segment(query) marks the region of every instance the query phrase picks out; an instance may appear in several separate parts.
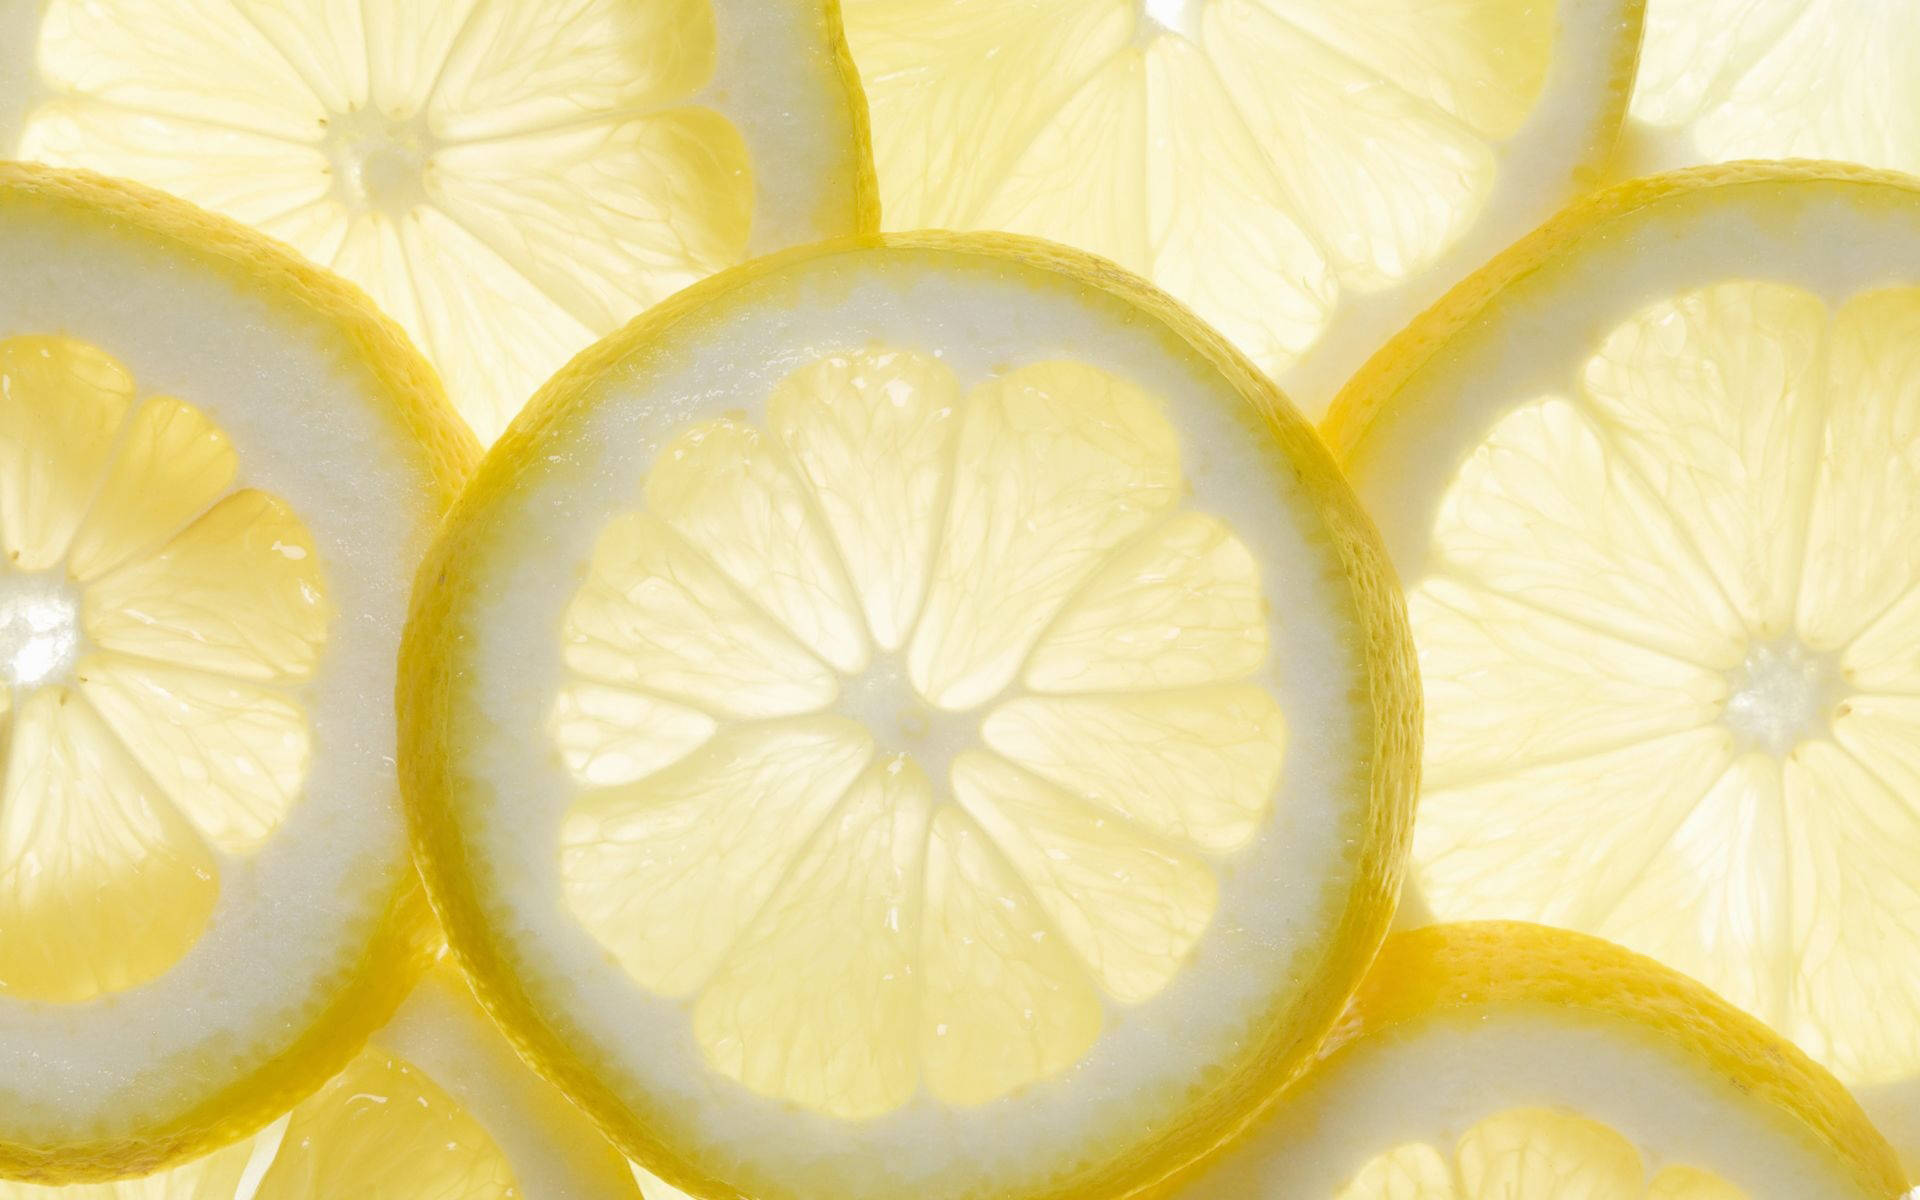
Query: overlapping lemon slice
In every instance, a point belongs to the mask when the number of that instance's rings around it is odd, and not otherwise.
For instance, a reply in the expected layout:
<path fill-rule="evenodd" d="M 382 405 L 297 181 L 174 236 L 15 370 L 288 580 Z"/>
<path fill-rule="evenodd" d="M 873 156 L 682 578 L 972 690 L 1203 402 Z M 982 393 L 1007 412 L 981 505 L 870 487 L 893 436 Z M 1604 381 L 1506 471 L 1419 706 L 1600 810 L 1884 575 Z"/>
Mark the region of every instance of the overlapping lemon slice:
<path fill-rule="evenodd" d="M 1897 1200 L 1905 1189 L 1893 1152 L 1838 1081 L 1774 1034 L 1691 980 L 1600 940 L 1534 925 L 1488 923 L 1431 927 L 1394 936 L 1312 1072 L 1233 1148 L 1179 1195 L 1185 1200 L 1808 1200 Z"/>
<path fill-rule="evenodd" d="M 431 971 L 394 1017 L 339 1074 L 261 1133 L 176 1168 L 126 1181 L 56 1187 L 0 1182 L 0 1200 L 400 1200 L 640 1200 L 627 1164 L 576 1108 L 519 1061 L 450 966 Z"/>
<path fill-rule="evenodd" d="M 548 386 L 533 416 L 501 443 L 427 569 L 404 659 L 405 772 L 428 884 L 478 985 L 536 1059 L 650 1169 L 697 1196 L 831 1197 L 1131 1194 L 1211 1144 L 1260 1082 L 1292 1071 L 1335 1014 L 1378 938 L 1406 824 L 1415 697 L 1398 610 L 1366 525 L 1306 427 L 1248 365 L 1184 313 L 1092 260 L 1032 243 L 936 236 L 816 248 L 719 277 L 598 347 Z"/>
<path fill-rule="evenodd" d="M 168 0 L 23 0 L 0 20 L 0 153 L 139 179 L 253 224 L 365 287 L 437 365 L 457 406 L 485 440 L 495 436 L 535 387 L 580 348 L 686 283 L 758 252 L 871 227 L 876 218 L 861 101 L 828 0 Z"/>
<path fill-rule="evenodd" d="M 1374 348 L 1456 280 L 1575 196 L 1610 152 L 1632 78 L 1641 19 L 1635 0 L 981 0 L 845 0 L 848 35 L 872 106 L 875 152 L 887 228 L 1006 229 L 1079 245 L 1155 281 L 1236 342 L 1312 415 Z"/>
<path fill-rule="evenodd" d="M 423 362 L 358 294 L 254 235 L 158 194 L 39 168 L 0 166 L 0 1006 L 0 1174 L 57 1179 L 129 1172 L 250 1132 L 339 1067 L 405 991 L 428 932 L 408 866 L 393 766 L 392 667 L 413 567 L 476 452 Z"/>
<path fill-rule="evenodd" d="M 1576 207 L 1493 263 L 1384 351 L 1343 395 L 1327 426 L 1405 577 L 1428 701 L 1423 801 L 1415 848 L 1417 886 L 1435 916 L 1532 918 L 1602 934 L 1680 968 L 1771 1023 L 1862 1093 L 1893 1129 L 1915 1130 L 1920 1108 L 1920 740 L 1920 430 L 1920 192 L 1896 178 L 1818 165 L 1706 169 L 1624 186 Z"/>
<path fill-rule="evenodd" d="M 1860 3 L 1855 0 L 1648 0 L 1642 60 L 1615 169 L 1622 175 L 1742 158 L 1827 158 L 1920 172 L 1920 124 L 1913 116 L 1920 104 L 1909 53 L 1920 37 L 1920 7 L 1903 3 Z"/>

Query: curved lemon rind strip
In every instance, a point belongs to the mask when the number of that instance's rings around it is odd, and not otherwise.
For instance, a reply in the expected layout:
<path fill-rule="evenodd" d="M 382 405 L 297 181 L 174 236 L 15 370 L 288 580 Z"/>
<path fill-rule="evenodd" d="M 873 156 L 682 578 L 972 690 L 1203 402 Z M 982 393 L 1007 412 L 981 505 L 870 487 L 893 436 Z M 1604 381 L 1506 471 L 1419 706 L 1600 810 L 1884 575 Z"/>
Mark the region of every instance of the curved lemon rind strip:
<path fill-rule="evenodd" d="M 1883 190 L 1910 203 L 1920 196 L 1920 181 L 1901 173 L 1840 162 L 1816 160 L 1752 160 L 1688 168 L 1619 183 L 1572 203 L 1460 282 L 1377 351 L 1337 394 L 1319 429 L 1336 460 L 1346 465 L 1377 423 L 1385 421 L 1405 386 L 1453 336 L 1478 319 L 1505 289 L 1550 260 L 1637 213 L 1676 196 L 1716 188 L 1761 187 L 1810 182 Z"/>
<path fill-rule="evenodd" d="M 138 230 L 177 257 L 195 262 L 303 322 L 326 324 L 344 334 L 355 360 L 375 381 L 374 401 L 400 444 L 419 447 L 421 474 L 432 483 L 435 506 L 450 506 L 479 457 L 478 443 L 446 399 L 437 377 L 400 330 L 356 287 L 297 257 L 264 235 L 151 188 L 86 172 L 0 162 L 0 212 L 30 206 L 71 211 L 75 220 L 106 220 Z M 406 870 L 341 987 L 293 1044 L 219 1091 L 142 1129 L 138 1136 L 75 1139 L 55 1144 L 11 1138 L 0 1120 L 0 1176 L 51 1185 L 139 1176 L 200 1156 L 262 1128 L 335 1075 L 397 1007 L 431 957 L 438 937 L 414 874 Z"/>
<path fill-rule="evenodd" d="M 1843 1164 L 1864 1194 L 1894 1199 L 1909 1187 L 1894 1153 L 1844 1086 L 1795 1046 L 1699 984 L 1652 960 L 1590 935 L 1523 922 L 1486 921 L 1424 927 L 1392 938 L 1319 1056 L 1333 1070 L 1344 1054 L 1371 1039 L 1414 1036 L 1417 1027 L 1452 1017 L 1543 1009 L 1592 1018 L 1651 1042 L 1665 1054 L 1703 1061 L 1721 1078 L 1775 1116 L 1779 1135 L 1809 1143 Z"/>
<path fill-rule="evenodd" d="M 1357 653 L 1365 664 L 1366 754 L 1351 785 L 1365 794 L 1346 900 L 1325 940 L 1330 952 L 1311 972 L 1320 982 L 1284 1011 L 1263 1013 L 1264 1035 L 1249 1045 L 1230 1084 L 1219 1086 L 1130 1160 L 1091 1165 L 1042 1189 L 1006 1200 L 1065 1200 L 1096 1196 L 1122 1200 L 1155 1194 L 1246 1124 L 1255 1098 L 1281 1087 L 1302 1072 L 1385 936 L 1407 863 L 1423 727 L 1412 640 L 1399 585 L 1377 535 L 1310 425 L 1246 357 L 1173 298 L 1101 258 L 1067 247 L 1017 235 L 926 232 L 860 235 L 787 250 L 717 274 L 686 289 L 584 351 L 540 389 L 489 452 L 420 570 L 401 651 L 399 694 L 401 779 L 416 856 L 433 906 L 484 1006 L 525 1058 L 580 1105 L 622 1151 L 695 1197 L 737 1197 L 737 1191 L 657 1138 L 650 1120 L 598 1079 L 555 1018 L 528 994 L 471 881 L 471 860 L 457 820 L 461 804 L 446 750 L 456 664 L 442 650 L 457 633 L 456 599 L 472 592 L 488 514 L 508 501 L 524 465 L 534 461 L 546 436 L 587 414 L 602 376 L 641 361 L 681 328 L 713 319 L 732 290 L 810 260 L 881 248 L 953 253 L 1060 278 L 1142 312 L 1138 330 L 1180 357 L 1199 356 L 1243 399 L 1250 436 L 1262 438 L 1277 469 L 1300 477 L 1348 587 Z"/>

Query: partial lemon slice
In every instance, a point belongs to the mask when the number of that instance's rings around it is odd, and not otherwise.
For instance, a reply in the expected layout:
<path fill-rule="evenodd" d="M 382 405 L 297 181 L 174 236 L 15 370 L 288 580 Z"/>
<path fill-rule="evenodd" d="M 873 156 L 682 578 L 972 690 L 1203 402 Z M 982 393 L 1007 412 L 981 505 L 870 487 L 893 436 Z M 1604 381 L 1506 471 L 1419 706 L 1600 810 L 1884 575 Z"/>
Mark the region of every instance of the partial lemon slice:
<path fill-rule="evenodd" d="M 1905 1190 L 1892 1151 L 1839 1083 L 1794 1048 L 1693 981 L 1600 940 L 1532 925 L 1490 923 L 1432 927 L 1394 936 L 1310 1075 L 1280 1097 L 1270 1114 L 1181 1195 L 1185 1200 L 1705 1200 L 1895 1200 Z"/>
<path fill-rule="evenodd" d="M 1744 158 L 1827 158 L 1920 172 L 1920 88 L 1911 69 L 1910 48 L 1920 41 L 1920 6 L 1903 3 L 1861 3 L 1856 0 L 1647 0 L 1645 43 L 1616 169 L 1621 175 Z"/>
<path fill-rule="evenodd" d="M 1609 154 L 1631 81 L 1640 20 L 1639 0 L 1071 0 L 1036 5 L 1026 0 L 844 0 L 848 34 L 872 106 L 875 152 L 887 228 L 1010 229 L 1084 247 L 1153 280 L 1232 339 L 1311 414 L 1319 413 L 1345 378 L 1382 341 L 1459 278 L 1572 198 Z"/>
<path fill-rule="evenodd" d="M 1093 259 L 1018 239 L 927 236 L 813 247 L 715 278 L 576 361 L 499 446 L 426 569 L 404 656 L 404 762 L 420 854 L 457 950 L 518 1041 L 646 1167 L 697 1196 L 941 1198 L 1133 1193 L 1211 1145 L 1258 1084 L 1291 1073 L 1334 1017 L 1380 936 L 1406 825 L 1416 699 L 1398 605 L 1367 526 L 1308 429 L 1248 364 L 1184 312 Z"/>
<path fill-rule="evenodd" d="M 523 1065 L 485 1016 L 462 979 L 448 966 L 431 972 L 366 1048 L 321 1089 L 260 1133 L 192 1162 L 138 1180 L 57 1187 L 0 1182 L 0 1200 L 402 1200 L 640 1200 L 626 1162 L 566 1098 Z"/>
<path fill-rule="evenodd" d="M 348 0 L 30 0 L 0 19 L 0 65 L 0 153 L 139 179 L 255 225 L 363 286 L 437 365 L 455 402 L 484 440 L 494 437 L 538 384 L 583 346 L 683 285 L 752 254 L 872 227 L 876 218 L 862 107 L 831 0 L 412 0 L 367 5 Z M 7 110 L 18 110 L 17 137 L 8 135 Z M 36 28 L 19 11 L 42 9 Z"/>
<path fill-rule="evenodd" d="M 1383 350 L 1340 398 L 1326 430 L 1379 521 L 1406 583 L 1428 699 L 1423 797 L 1415 850 L 1418 890 L 1438 918 L 1516 917 L 1586 929 L 1663 959 L 1770 1022 L 1908 1130 L 1920 1108 L 1920 655 L 1920 358 L 1920 194 L 1907 182 L 1840 166 L 1707 168 L 1620 187 L 1577 206 L 1494 262 Z"/>
<path fill-rule="evenodd" d="M 392 667 L 413 566 L 477 452 L 425 364 L 359 294 L 256 236 L 156 193 L 38 167 L 0 166 L 0 985 L 0 1174 L 48 1179 L 127 1174 L 252 1131 L 339 1067 L 409 986 L 431 929 L 411 878 L 393 768 Z"/>

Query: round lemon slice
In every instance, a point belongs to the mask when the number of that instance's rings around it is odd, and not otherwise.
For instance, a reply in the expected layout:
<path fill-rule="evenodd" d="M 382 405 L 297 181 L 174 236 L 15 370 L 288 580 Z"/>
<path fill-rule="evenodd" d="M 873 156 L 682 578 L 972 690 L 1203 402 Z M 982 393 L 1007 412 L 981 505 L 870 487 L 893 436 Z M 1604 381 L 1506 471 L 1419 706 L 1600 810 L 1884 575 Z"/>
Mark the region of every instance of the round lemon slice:
<path fill-rule="evenodd" d="M 141 180 L 257 226 L 364 287 L 436 364 L 457 407 L 485 440 L 496 435 L 535 387 L 582 347 L 688 282 L 773 248 L 872 228 L 877 219 L 862 103 L 830 0 L 114 0 L 26 0 L 0 17 L 0 153 Z"/>
<path fill-rule="evenodd" d="M 1644 50 L 1615 169 L 1622 175 L 1742 158 L 1827 158 L 1920 172 L 1920 126 L 1911 115 L 1920 108 L 1920 89 L 1910 68 L 1910 48 L 1920 40 L 1920 6 L 1842 0 L 1647 0 Z"/>
<path fill-rule="evenodd" d="M 411 878 L 393 764 L 393 665 L 413 567 L 477 452 L 424 363 L 358 293 L 254 235 L 153 192 L 42 168 L 2 165 L 0 181 L 0 1174 L 47 1179 L 131 1173 L 253 1130 L 334 1072 L 405 991 L 431 930 Z"/>
<path fill-rule="evenodd" d="M 1210 1145 L 1260 1082 L 1290 1073 L 1331 1021 L 1379 938 L 1407 824 L 1416 699 L 1401 612 L 1367 526 L 1308 428 L 1249 366 L 1183 311 L 1093 259 L 1020 240 L 929 236 L 814 247 L 715 278 L 575 361 L 499 445 L 426 567 L 403 657 L 403 769 L 428 887 L 484 997 L 534 1059 L 649 1169 L 696 1195 L 950 1198 L 1132 1193 Z"/>
<path fill-rule="evenodd" d="M 144 1178 L 64 1187 L 0 1182 L 0 1200 L 425 1200 L 641 1200 L 625 1160 L 561 1094 L 521 1063 L 481 1010 L 464 981 L 448 966 L 431 971 L 390 1021 L 338 1075 L 259 1134 L 183 1165 Z"/>
<path fill-rule="evenodd" d="M 1394 936 L 1310 1075 L 1280 1097 L 1272 1112 L 1180 1196 L 1188 1200 L 1895 1200 L 1906 1190 L 1892 1151 L 1838 1081 L 1774 1034 L 1692 981 L 1601 940 L 1532 925 L 1488 923 L 1433 927 Z"/>
<path fill-rule="evenodd" d="M 1595 932 L 1678 967 L 1774 1025 L 1908 1131 L 1920 1122 L 1920 641 L 1920 247 L 1920 192 L 1895 177 L 1822 165 L 1702 169 L 1623 186 L 1578 205 L 1492 263 L 1387 347 L 1341 396 L 1325 430 L 1379 522 L 1406 584 L 1427 698 L 1423 801 L 1414 850 L 1418 891 L 1438 918 L 1526 918 Z"/>
<path fill-rule="evenodd" d="M 1313 415 L 1368 354 L 1451 284 L 1579 193 L 1610 153 L 1635 69 L 1640 0 L 980 0 L 844 0 L 848 34 L 872 109 L 874 143 L 886 228 L 1006 229 L 1082 246 L 1154 281 L 1226 334 Z"/>

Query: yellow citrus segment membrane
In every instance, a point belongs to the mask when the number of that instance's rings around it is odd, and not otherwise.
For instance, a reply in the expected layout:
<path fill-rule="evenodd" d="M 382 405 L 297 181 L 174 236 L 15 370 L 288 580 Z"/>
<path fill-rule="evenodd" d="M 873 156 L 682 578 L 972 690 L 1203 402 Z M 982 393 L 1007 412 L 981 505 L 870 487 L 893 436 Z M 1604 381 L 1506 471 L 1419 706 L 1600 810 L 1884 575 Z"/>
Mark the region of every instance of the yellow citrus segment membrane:
<path fill-rule="evenodd" d="M 254 852 L 283 820 L 303 789 L 311 751 L 306 711 L 297 697 L 270 687 L 310 673 L 326 635 L 328 609 L 316 554 L 304 525 L 280 500 L 253 489 L 225 494 L 237 469 L 233 448 L 202 412 L 175 398 L 135 400 L 134 380 L 110 355 L 64 336 L 19 336 L 0 341 L 0 523 L 8 556 L 0 566 L 0 675 L 5 685 L 4 786 L 0 790 L 0 992 L 36 1000 L 78 1002 L 138 985 L 164 973 L 199 939 L 213 910 L 224 858 Z"/>
<path fill-rule="evenodd" d="M 1546 90 L 1561 4 L 1516 0 L 1380 0 L 1335 4 L 1314 0 L 1074 0 L 1037 14 L 1021 3 L 940 5 L 911 0 L 846 0 L 849 37 L 872 105 L 876 159 L 890 228 L 1004 228 L 1083 246 L 1157 282 L 1221 330 L 1270 372 L 1284 371 L 1312 348 L 1349 299 L 1406 282 L 1430 266 L 1480 217 L 1495 189 L 1502 144 L 1520 130 Z M 1571 52 L 1607 56 L 1594 46 Z"/>
<path fill-rule="evenodd" d="M 689 425 L 661 448 L 642 488 L 644 508 L 608 522 L 562 626 L 569 676 L 551 709 L 552 736 L 579 791 L 561 831 L 562 883 L 572 915 L 647 989 L 689 1000 L 693 1034 L 711 1066 L 752 1090 L 843 1119 L 871 1119 L 907 1105 L 922 1088 L 948 1103 L 981 1104 L 1076 1063 L 1104 1027 L 1106 1005 L 1143 1003 L 1178 975 L 1219 902 L 1214 856 L 1250 841 L 1275 804 L 1286 734 L 1276 699 L 1249 678 L 1267 666 L 1269 615 L 1252 553 L 1222 518 L 1176 508 L 1184 491 L 1178 440 L 1157 398 L 1109 372 L 1066 360 L 1005 369 L 963 395 L 950 368 L 926 354 L 874 346 L 801 365 L 769 393 L 770 437 L 734 416 Z"/>
<path fill-rule="evenodd" d="M 1501 417 L 1450 484 L 1431 530 L 1433 572 L 1413 586 L 1412 617 L 1429 692 L 1426 791 L 1414 849 L 1421 891 L 1440 917 L 1513 916 L 1571 925 L 1617 940 L 1689 972 L 1775 1025 L 1852 1084 L 1904 1079 L 1920 1069 L 1920 888 L 1909 865 L 1920 855 L 1920 657 L 1913 650 L 1920 625 L 1920 478 L 1910 449 L 1920 437 L 1920 290 L 1895 287 L 1832 304 L 1785 284 L 1732 280 L 1653 302 L 1605 335 L 1567 396 L 1522 404 Z"/>
<path fill-rule="evenodd" d="M 265 6 L 235 1 L 52 0 L 42 18 L 35 65 L 45 97 L 25 115 L 18 156 L 140 179 L 257 226 L 361 284 L 433 357 L 459 407 L 484 438 L 496 434 L 535 386 L 583 344 L 680 287 L 744 257 L 755 216 L 755 164 L 735 120 L 695 98 L 717 75 L 716 19 L 708 0 L 564 0 L 554 3 L 435 0 L 396 6 L 309 0 Z"/>
<path fill-rule="evenodd" d="M 426 1197 L 449 1200 L 507 1200 L 520 1195 L 510 1165 L 484 1129 L 433 1081 L 406 1061 L 371 1046 L 292 1113 L 272 1163 L 261 1180 L 254 1200 L 320 1200 L 353 1194 L 378 1200 Z"/>
<path fill-rule="evenodd" d="M 1909 171 L 1920 169 L 1920 127 L 1911 116 L 1918 96 L 1901 50 L 1920 35 L 1920 11 L 1903 4 L 1858 4 L 1843 0 L 1649 0 L 1640 69 L 1630 107 L 1630 137 L 1620 167 L 1623 172 L 1750 158 L 1815 158 L 1851 161 Z"/>

